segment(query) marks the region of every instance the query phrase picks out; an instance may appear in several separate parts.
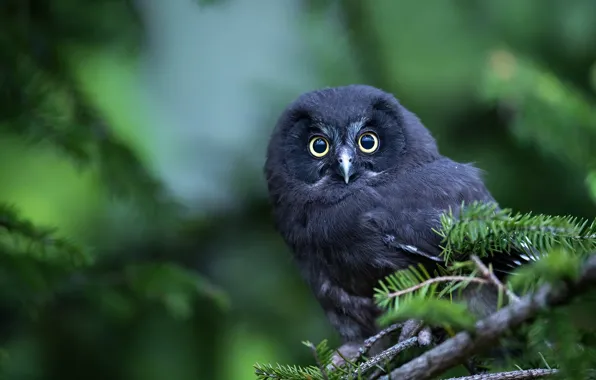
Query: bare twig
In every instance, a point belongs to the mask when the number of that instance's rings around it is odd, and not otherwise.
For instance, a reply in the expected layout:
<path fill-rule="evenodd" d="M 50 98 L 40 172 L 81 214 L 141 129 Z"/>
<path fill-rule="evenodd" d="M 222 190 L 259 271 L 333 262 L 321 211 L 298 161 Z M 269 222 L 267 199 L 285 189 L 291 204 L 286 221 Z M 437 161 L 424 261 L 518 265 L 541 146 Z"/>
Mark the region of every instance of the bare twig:
<path fill-rule="evenodd" d="M 358 359 L 367 353 L 371 348 L 374 344 L 384 337 L 402 328 L 404 324 L 400 323 L 396 323 L 389 326 L 380 331 L 375 335 L 370 337 L 365 340 L 363 346 L 359 350 L 359 355 Z"/>
<path fill-rule="evenodd" d="M 420 289 L 426 286 L 434 283 L 443 282 L 457 281 L 464 282 L 472 282 L 477 283 L 486 284 L 490 281 L 482 278 L 462 276 L 444 276 L 440 277 L 435 277 L 427 280 L 409 288 L 387 294 L 387 298 L 393 298 L 398 297 L 403 295 Z"/>
<path fill-rule="evenodd" d="M 450 380 L 518 380 L 535 379 L 550 376 L 559 372 L 555 369 L 531 369 L 529 370 L 522 370 L 506 372 L 483 374 L 447 379 Z"/>
<path fill-rule="evenodd" d="M 396 344 L 388 349 L 377 355 L 371 358 L 367 361 L 361 364 L 353 373 L 354 376 L 358 376 L 358 374 L 361 374 L 385 360 L 390 359 L 398 354 L 403 351 L 414 346 L 418 343 L 418 337 L 413 337 L 411 338 Z"/>
<path fill-rule="evenodd" d="M 474 334 L 461 332 L 439 345 L 391 372 L 390 379 L 412 379 L 423 380 L 433 378 L 448 369 L 461 364 L 470 356 L 487 348 L 496 342 L 506 332 L 516 328 L 535 317 L 539 312 L 547 308 L 568 303 L 572 298 L 581 294 L 596 285 L 596 256 L 591 256 L 586 262 L 578 279 L 574 282 L 562 283 L 556 286 L 545 284 L 532 294 L 526 295 L 518 302 L 501 309 L 488 317 L 476 323 Z"/>
<path fill-rule="evenodd" d="M 475 255 L 469 256 L 484 277 L 498 288 L 502 292 L 508 296 L 509 300 L 516 303 L 520 301 L 520 298 L 503 284 L 485 264 L 481 261 L 479 257 Z"/>
<path fill-rule="evenodd" d="M 315 345 L 311 343 L 307 345 L 311 350 L 316 362 L 318 367 L 324 380 L 329 380 L 329 378 L 325 368 L 324 367 L 317 354 Z"/>

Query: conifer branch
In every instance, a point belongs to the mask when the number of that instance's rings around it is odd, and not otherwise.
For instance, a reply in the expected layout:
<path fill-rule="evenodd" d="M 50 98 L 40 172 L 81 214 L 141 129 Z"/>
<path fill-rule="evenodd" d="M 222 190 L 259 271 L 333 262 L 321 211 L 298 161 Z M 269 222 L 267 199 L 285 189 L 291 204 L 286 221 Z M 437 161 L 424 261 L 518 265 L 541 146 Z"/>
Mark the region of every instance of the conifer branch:
<path fill-rule="evenodd" d="M 434 348 L 396 369 L 390 375 L 389 379 L 416 379 L 423 380 L 433 378 L 448 369 L 461 364 L 470 356 L 489 347 L 496 342 L 506 332 L 516 328 L 535 317 L 540 312 L 550 307 L 566 304 L 574 297 L 583 293 L 596 285 L 596 256 L 591 256 L 584 265 L 580 275 L 576 281 L 557 284 L 557 286 L 546 284 L 539 288 L 535 293 L 524 296 L 521 300 L 500 310 L 488 317 L 476 323 L 474 333 L 461 332 Z"/>
<path fill-rule="evenodd" d="M 80 247 L 70 240 L 56 236 L 55 229 L 36 226 L 34 223 L 20 216 L 16 208 L 0 202 L 0 252 L 16 255 L 21 254 L 36 258 L 41 261 L 56 263 L 61 263 L 70 268 L 87 266 L 92 263 L 93 259 L 92 255 L 87 250 Z"/>
<path fill-rule="evenodd" d="M 387 298 L 396 298 L 415 291 L 420 289 L 424 287 L 435 283 L 446 282 L 471 282 L 484 284 L 488 283 L 488 280 L 480 278 L 475 277 L 463 276 L 443 276 L 429 279 L 409 288 L 387 294 Z"/>
<path fill-rule="evenodd" d="M 499 209 L 495 203 L 473 202 L 469 204 L 463 204 L 458 215 L 451 210 L 441 215 L 441 228 L 436 231 L 442 238 L 443 257 L 447 266 L 463 254 L 472 252 L 481 257 L 491 256 L 498 254 L 510 253 L 515 250 L 522 250 L 528 258 L 534 259 L 538 252 L 550 252 L 553 248 L 562 247 L 573 251 L 584 252 L 589 252 L 596 249 L 596 220 L 592 221 L 569 216 L 555 216 L 527 213 L 514 213 L 509 209 Z"/>

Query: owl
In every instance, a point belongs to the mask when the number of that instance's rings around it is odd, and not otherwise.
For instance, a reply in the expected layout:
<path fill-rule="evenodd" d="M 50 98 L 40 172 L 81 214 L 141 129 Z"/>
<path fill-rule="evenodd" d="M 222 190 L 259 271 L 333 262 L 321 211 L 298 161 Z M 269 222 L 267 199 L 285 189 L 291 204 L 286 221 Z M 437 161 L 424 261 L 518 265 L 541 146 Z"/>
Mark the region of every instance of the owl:
<path fill-rule="evenodd" d="M 416 115 L 409 111 L 391 94 L 367 85 L 350 85 L 341 87 L 322 89 L 302 94 L 283 111 L 271 135 L 267 150 L 265 172 L 276 228 L 293 254 L 298 267 L 333 325 L 346 343 L 360 342 L 379 331 L 375 321 L 380 313 L 373 301 L 373 290 L 379 280 L 396 271 L 420 263 L 431 269 L 440 259 L 440 236 L 432 230 L 440 227 L 440 215 L 450 208 L 457 210 L 464 201 L 496 202 L 482 182 L 480 170 L 469 164 L 458 163 L 440 154 L 435 140 Z M 491 307 L 475 302 L 476 312 L 486 314 Z M 483 303 L 496 303 L 495 299 Z"/>

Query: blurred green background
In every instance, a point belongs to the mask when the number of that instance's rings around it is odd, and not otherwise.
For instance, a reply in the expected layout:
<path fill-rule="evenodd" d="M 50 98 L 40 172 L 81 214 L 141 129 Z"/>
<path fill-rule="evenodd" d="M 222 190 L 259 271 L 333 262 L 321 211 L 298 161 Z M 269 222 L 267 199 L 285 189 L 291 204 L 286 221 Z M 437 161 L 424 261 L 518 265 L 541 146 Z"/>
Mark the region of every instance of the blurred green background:
<path fill-rule="evenodd" d="M 596 2 L 592 0 L 467 0 L 427 2 L 408 0 L 345 1 L 301 0 L 252 0 L 26 1 L 6 0 L 0 8 L 0 204 L 16 206 L 21 217 L 39 225 L 58 228 L 56 234 L 89 251 L 94 264 L 71 270 L 16 250 L 13 233 L 0 216 L 0 252 L 3 256 L 0 277 L 0 331 L 3 373 L 6 379 L 252 379 L 254 362 L 312 363 L 312 356 L 300 341 L 339 340 L 306 285 L 302 282 L 280 237 L 273 230 L 262 167 L 269 134 L 284 106 L 301 92 L 327 86 L 364 82 L 388 90 L 420 117 L 437 139 L 442 153 L 460 161 L 472 162 L 486 171 L 486 184 L 502 206 L 521 211 L 594 217 L 596 186 L 593 162 L 596 150 L 596 118 L 593 101 L 596 90 Z"/>

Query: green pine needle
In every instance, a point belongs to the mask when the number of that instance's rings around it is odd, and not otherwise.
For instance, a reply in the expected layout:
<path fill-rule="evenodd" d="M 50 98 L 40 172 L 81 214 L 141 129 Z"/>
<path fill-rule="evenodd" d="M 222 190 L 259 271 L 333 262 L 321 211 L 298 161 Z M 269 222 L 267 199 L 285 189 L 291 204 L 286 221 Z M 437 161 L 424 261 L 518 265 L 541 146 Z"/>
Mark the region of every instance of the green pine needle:
<path fill-rule="evenodd" d="M 257 379 L 262 380 L 276 379 L 299 380 L 307 379 L 318 380 L 324 380 L 325 378 L 319 367 L 314 365 L 304 367 L 293 365 L 281 365 L 261 364 L 257 363 L 254 366 Z M 305 346 L 314 351 L 314 354 L 323 368 L 327 368 L 331 361 L 334 352 L 329 348 L 326 339 L 315 346 L 312 342 L 306 341 L 302 342 Z M 326 374 L 329 380 L 340 379 L 343 372 L 339 371 L 327 371 Z"/>
<path fill-rule="evenodd" d="M 456 218 L 452 210 L 442 215 L 441 220 L 441 229 L 437 232 L 442 238 L 443 257 L 447 263 L 464 254 L 472 252 L 480 256 L 490 256 L 497 254 L 509 253 L 514 249 L 533 255 L 526 247 L 531 247 L 540 252 L 548 252 L 557 247 L 562 247 L 578 253 L 586 253 L 596 248 L 596 222 L 569 216 L 532 215 L 532 213 L 519 213 L 513 214 L 510 209 L 498 209 L 496 204 L 474 202 L 468 205 L 463 204 L 460 213 Z"/>
<path fill-rule="evenodd" d="M 417 268 L 413 267 L 395 272 L 379 282 L 378 288 L 375 289 L 375 301 L 381 307 L 387 309 L 396 309 L 400 308 L 402 303 L 410 301 L 415 298 L 420 299 L 440 298 L 446 295 L 448 295 L 473 282 L 477 283 L 485 281 L 476 277 L 474 272 L 465 275 L 462 271 L 454 271 L 448 272 L 444 270 L 431 276 L 421 264 Z"/>

